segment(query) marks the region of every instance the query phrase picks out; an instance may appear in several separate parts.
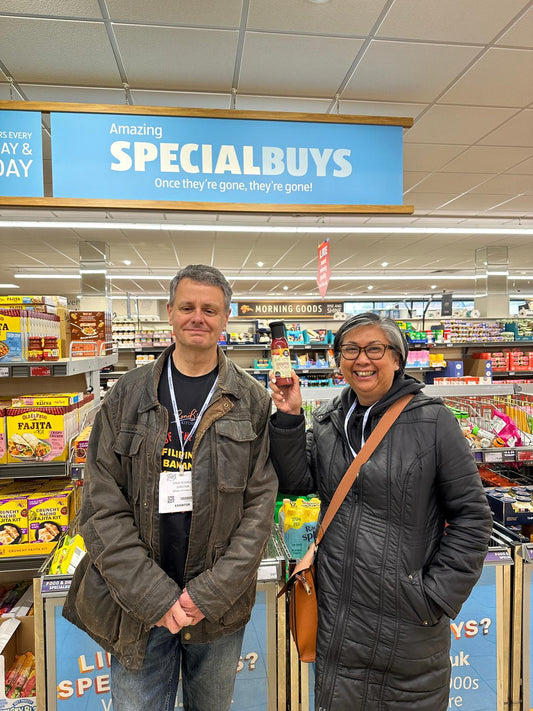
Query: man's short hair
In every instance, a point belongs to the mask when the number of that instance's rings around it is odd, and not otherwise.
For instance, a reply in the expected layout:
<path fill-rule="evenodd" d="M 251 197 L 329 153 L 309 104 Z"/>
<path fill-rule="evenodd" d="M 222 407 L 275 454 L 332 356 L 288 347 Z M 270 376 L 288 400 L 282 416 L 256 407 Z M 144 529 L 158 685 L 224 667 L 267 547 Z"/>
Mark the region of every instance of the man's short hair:
<path fill-rule="evenodd" d="M 210 266 L 200 264 L 198 265 L 189 265 L 180 270 L 172 280 L 169 289 L 169 306 L 173 304 L 177 287 L 179 283 L 182 279 L 187 278 L 193 281 L 218 287 L 222 289 L 224 296 L 225 312 L 229 311 L 231 302 L 232 292 L 232 288 L 220 270 Z"/>

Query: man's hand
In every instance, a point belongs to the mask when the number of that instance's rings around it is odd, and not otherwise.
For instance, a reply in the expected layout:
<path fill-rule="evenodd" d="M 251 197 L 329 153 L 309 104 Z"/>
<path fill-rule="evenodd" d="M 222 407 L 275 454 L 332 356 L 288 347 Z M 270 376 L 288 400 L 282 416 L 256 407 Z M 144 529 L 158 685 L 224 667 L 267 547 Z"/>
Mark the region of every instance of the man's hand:
<path fill-rule="evenodd" d="M 177 634 L 184 627 L 195 624 L 192 618 L 184 610 L 180 604 L 180 600 L 178 600 L 173 605 L 154 626 L 165 627 L 173 634 Z"/>
<path fill-rule="evenodd" d="M 188 624 L 193 625 L 197 624 L 200 620 L 204 618 L 205 616 L 195 604 L 192 600 L 185 587 L 179 599 L 180 604 L 182 609 L 193 621 Z"/>

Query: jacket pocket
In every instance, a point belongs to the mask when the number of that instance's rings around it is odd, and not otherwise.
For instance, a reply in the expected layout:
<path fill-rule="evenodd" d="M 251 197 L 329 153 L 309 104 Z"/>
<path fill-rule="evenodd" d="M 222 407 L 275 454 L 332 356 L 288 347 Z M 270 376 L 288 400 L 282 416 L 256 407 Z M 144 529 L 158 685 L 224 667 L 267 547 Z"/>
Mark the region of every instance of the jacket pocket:
<path fill-rule="evenodd" d="M 220 419 L 214 424 L 217 438 L 217 445 L 216 449 L 218 464 L 218 488 L 220 492 L 230 494 L 244 492 L 249 474 L 252 444 L 257 437 L 250 421 L 246 420 L 239 421 L 231 419 Z"/>
<path fill-rule="evenodd" d="M 423 583 L 421 571 L 417 570 L 408 574 L 406 579 L 402 580 L 402 588 L 404 592 L 404 599 L 402 607 L 407 614 L 407 619 L 426 625 L 435 625 L 443 614 L 442 610 L 437 609 L 437 605 L 430 600 L 425 591 Z"/>
<path fill-rule="evenodd" d="M 120 430 L 113 445 L 114 452 L 120 457 L 122 469 L 125 479 L 125 485 L 126 489 L 125 494 L 126 498 L 138 508 L 140 496 L 140 459 L 142 452 L 142 447 L 144 440 L 144 435 L 133 429 L 129 430 Z"/>
<path fill-rule="evenodd" d="M 76 593 L 75 606 L 78 616 L 89 633 L 105 639 L 114 647 L 118 644 L 121 648 L 138 640 L 143 632 L 142 624 L 136 619 L 125 611 L 113 598 L 105 581 L 96 567 L 90 562 L 87 553 L 82 560 L 84 565 L 79 565 L 74 577 L 73 583 L 78 583 Z"/>

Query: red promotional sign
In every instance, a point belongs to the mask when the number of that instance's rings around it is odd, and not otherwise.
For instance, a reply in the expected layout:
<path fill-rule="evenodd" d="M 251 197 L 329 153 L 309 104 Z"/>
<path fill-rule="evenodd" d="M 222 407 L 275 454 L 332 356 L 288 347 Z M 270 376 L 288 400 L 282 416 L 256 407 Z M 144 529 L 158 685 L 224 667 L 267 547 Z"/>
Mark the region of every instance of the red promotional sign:
<path fill-rule="evenodd" d="M 331 274 L 329 259 L 329 239 L 327 239 L 318 246 L 318 268 L 317 283 L 321 297 L 325 298 Z"/>

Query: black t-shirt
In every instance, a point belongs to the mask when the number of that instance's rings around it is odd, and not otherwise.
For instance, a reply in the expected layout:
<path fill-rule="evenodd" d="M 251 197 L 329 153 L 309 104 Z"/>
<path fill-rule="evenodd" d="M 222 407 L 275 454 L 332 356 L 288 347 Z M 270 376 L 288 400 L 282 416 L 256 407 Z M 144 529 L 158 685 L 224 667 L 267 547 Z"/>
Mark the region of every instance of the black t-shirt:
<path fill-rule="evenodd" d="M 185 471 L 192 468 L 192 452 L 194 437 L 189 436 L 217 376 L 218 366 L 210 373 L 197 377 L 190 377 L 178 372 L 170 355 L 172 370 L 172 378 L 185 448 L 183 463 Z M 160 534 L 161 568 L 182 587 L 187 554 L 191 519 L 191 512 L 160 513 Z M 168 385 L 167 363 L 165 363 L 158 387 L 158 398 L 161 404 L 166 407 L 169 413 L 169 429 L 161 457 L 161 471 L 177 471 L 182 452 Z"/>

